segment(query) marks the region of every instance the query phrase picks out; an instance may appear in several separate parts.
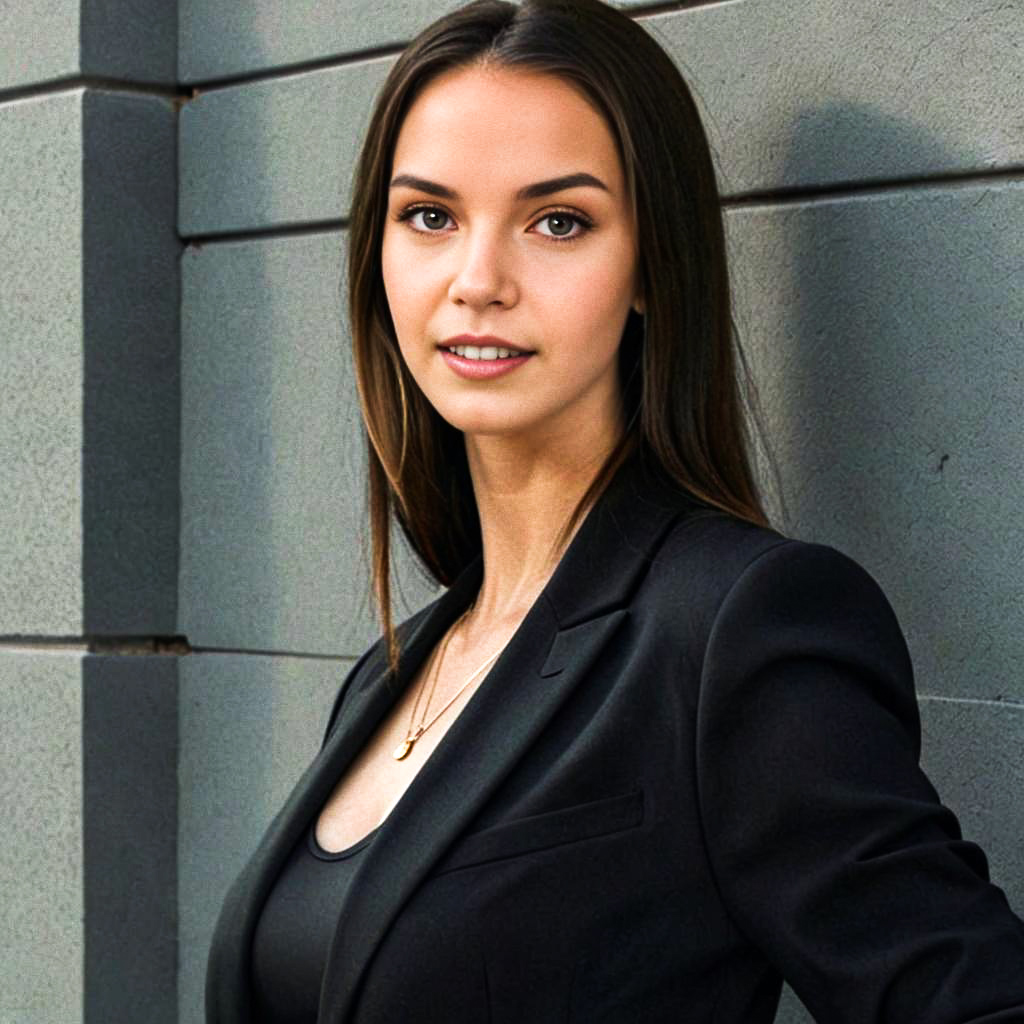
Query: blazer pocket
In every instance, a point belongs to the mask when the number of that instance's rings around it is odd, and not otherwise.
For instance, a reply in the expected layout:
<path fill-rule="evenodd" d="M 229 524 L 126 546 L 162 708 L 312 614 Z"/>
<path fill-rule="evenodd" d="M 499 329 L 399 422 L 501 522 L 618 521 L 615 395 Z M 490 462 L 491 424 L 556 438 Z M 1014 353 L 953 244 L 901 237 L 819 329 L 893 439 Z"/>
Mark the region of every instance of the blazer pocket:
<path fill-rule="evenodd" d="M 469 834 L 456 844 L 452 852 L 441 860 L 433 875 L 497 860 L 510 858 L 625 830 L 639 825 L 643 818 L 643 791 L 637 791 L 576 805 L 495 825 Z"/>

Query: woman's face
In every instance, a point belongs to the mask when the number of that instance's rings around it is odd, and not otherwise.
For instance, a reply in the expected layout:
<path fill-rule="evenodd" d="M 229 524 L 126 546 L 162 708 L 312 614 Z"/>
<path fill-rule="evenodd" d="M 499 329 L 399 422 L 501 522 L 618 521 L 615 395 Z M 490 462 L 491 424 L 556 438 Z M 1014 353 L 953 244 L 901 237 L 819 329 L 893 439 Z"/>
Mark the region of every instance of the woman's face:
<path fill-rule="evenodd" d="M 412 105 L 400 129 L 393 160 L 387 220 L 382 245 L 383 281 L 402 356 L 418 385 L 443 418 L 466 434 L 516 436 L 531 442 L 607 447 L 619 434 L 620 401 L 616 367 L 618 345 L 631 304 L 640 309 L 633 222 L 615 142 L 602 116 L 573 88 L 555 76 L 518 70 L 466 68 L 446 72 L 430 83 Z M 465 334 L 502 340 L 459 341 Z M 552 188 L 539 185 L 572 176 Z M 470 344 L 461 356 L 451 349 Z"/>

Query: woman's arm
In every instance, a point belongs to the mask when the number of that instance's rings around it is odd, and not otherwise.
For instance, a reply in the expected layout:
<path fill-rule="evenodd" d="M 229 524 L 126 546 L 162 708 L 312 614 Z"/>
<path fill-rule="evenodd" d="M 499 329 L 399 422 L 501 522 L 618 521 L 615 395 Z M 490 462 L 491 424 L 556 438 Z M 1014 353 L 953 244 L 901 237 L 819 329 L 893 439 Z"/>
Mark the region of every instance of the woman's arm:
<path fill-rule="evenodd" d="M 768 551 L 749 566 L 725 598 L 711 632 L 704 667 L 698 725 L 698 782 L 708 850 L 721 895 L 737 926 L 777 967 L 818 1020 L 832 1024 L 1006 1024 L 1024 1021 L 1024 925 L 1011 911 L 1002 890 L 988 882 L 987 863 L 980 847 L 963 840 L 955 815 L 942 805 L 919 765 L 920 728 L 909 656 L 895 616 L 877 584 L 854 562 L 828 547 L 791 541 Z"/>

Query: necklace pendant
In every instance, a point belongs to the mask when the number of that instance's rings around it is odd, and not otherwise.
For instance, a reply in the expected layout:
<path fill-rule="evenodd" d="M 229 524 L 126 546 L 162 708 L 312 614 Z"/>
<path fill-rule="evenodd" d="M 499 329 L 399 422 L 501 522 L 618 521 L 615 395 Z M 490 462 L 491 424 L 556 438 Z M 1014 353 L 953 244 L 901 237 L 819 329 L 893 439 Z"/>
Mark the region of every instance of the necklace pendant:
<path fill-rule="evenodd" d="M 401 760 L 408 756 L 414 745 L 423 734 L 425 730 L 422 726 L 417 728 L 414 732 L 407 734 L 406 738 L 397 746 L 393 752 L 394 759 Z"/>

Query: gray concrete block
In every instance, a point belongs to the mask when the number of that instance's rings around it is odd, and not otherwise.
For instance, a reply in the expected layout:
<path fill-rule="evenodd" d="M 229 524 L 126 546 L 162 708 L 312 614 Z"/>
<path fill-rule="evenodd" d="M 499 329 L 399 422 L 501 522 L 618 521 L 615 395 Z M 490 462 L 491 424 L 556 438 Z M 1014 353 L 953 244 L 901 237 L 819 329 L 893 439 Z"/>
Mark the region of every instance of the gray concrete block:
<path fill-rule="evenodd" d="M 1016 41 L 1024 28 L 1024 5 L 1006 4 L 965 7 L 956 0 L 904 8 L 876 0 L 853 5 L 827 0 L 805 4 L 795 19 L 782 0 L 707 5 L 639 19 L 683 67 L 700 99 L 718 161 L 723 195 L 1015 166 L 1024 161 L 1024 77 L 1017 75 Z M 350 175 L 375 93 L 394 58 L 389 57 L 206 92 L 187 105 L 182 116 L 182 233 L 189 235 L 313 222 L 345 216 Z M 199 4 L 185 2 L 185 32 L 216 54 L 251 63 L 251 48 L 268 39 L 289 39 L 334 53 L 359 49 L 355 32 L 376 30 L 382 21 L 336 10 L 312 15 L 305 6 Z M 410 5 L 392 5 L 382 24 L 421 25 Z M 949 67 L 957 67 L 957 88 L 949 89 Z M 421 24 L 441 12 L 434 3 Z M 335 27 L 320 34 L 322 18 Z"/>
<path fill-rule="evenodd" d="M 182 82 L 200 82 L 315 61 L 346 54 L 405 45 L 413 36 L 443 14 L 463 5 L 464 0 L 400 0 L 382 6 L 370 0 L 349 0 L 344 4 L 282 4 L 272 0 L 251 0 L 246 4 L 226 4 L 211 0 L 178 0 L 179 72 Z M 620 0 L 614 7 L 641 7 L 646 0 Z"/>
<path fill-rule="evenodd" d="M 178 658 L 167 656 L 135 657 L 89 657 L 82 660 L 82 756 L 84 913 L 85 927 L 84 966 L 85 980 L 83 1024 L 103 1024 L 114 1021 L 145 1021 L 149 1024 L 177 1024 L 177 856 Z"/>
<path fill-rule="evenodd" d="M 373 50 L 404 46 L 413 36 L 443 14 L 461 6 L 466 0 L 395 0 L 383 6 L 369 0 L 349 0 L 344 4 L 282 4 L 272 0 L 250 0 L 245 5 L 219 3 L 215 0 L 178 0 L 179 72 L 182 82 L 204 82 Z M 634 11 L 651 5 L 651 0 L 617 0 L 612 6 Z"/>
<path fill-rule="evenodd" d="M 74 74 L 79 65 L 79 0 L 0 0 L 0 22 L 4 27 L 0 39 L 0 90 L 64 78 Z"/>
<path fill-rule="evenodd" d="M 369 604 L 368 543 L 364 494 L 364 450 L 345 324 L 343 265 L 344 234 L 335 233 L 187 248 L 183 262 L 182 502 L 180 628 L 194 646 L 357 655 L 379 635 Z M 396 608 L 403 617 L 431 595 L 407 566 L 401 576 L 405 597 Z"/>
<path fill-rule="evenodd" d="M 81 74 L 137 82 L 165 84 L 171 86 L 177 85 L 177 0 L 80 0 Z"/>
<path fill-rule="evenodd" d="M 5 172 L 0 177 L 0 340 L 4 356 L 4 372 L 0 376 L 0 634 L 80 634 L 83 603 L 81 450 L 84 443 L 82 369 L 84 284 L 82 223 L 83 215 L 81 92 L 76 92 L 0 105 L 0 147 Z"/>
<path fill-rule="evenodd" d="M 0 22 L 5 27 L 0 40 L 0 89 L 22 87 L 87 75 L 137 82 L 175 84 L 177 66 L 177 30 L 176 3 L 163 0 L 0 0 Z"/>
<path fill-rule="evenodd" d="M 789 514 L 779 521 L 794 536 L 833 544 L 861 561 L 882 584 L 902 621 L 916 665 L 919 693 L 980 698 L 1024 698 L 1019 666 L 1024 657 L 1024 606 L 1020 599 L 1024 525 L 1019 512 L 1024 496 L 1024 415 L 1018 382 L 1024 377 L 1024 291 L 1018 285 L 1024 250 L 1024 188 L 1015 182 L 881 194 L 800 204 L 732 209 L 727 218 L 737 296 L 739 332 L 751 360 Z"/>
<path fill-rule="evenodd" d="M 179 261 L 181 245 L 175 234 L 176 192 L 175 177 L 176 118 L 172 105 L 155 97 L 91 92 L 84 94 L 83 225 L 83 443 L 82 447 L 83 619 L 87 634 L 173 634 L 176 621 L 179 519 Z"/>
<path fill-rule="evenodd" d="M 0 812 L 6 828 L 0 853 L 0 1020 L 41 1024 L 145 1020 L 165 1024 L 176 1021 L 176 890 L 177 700 L 174 658 L 105 658 L 10 649 L 0 650 L 0 705 L 3 709 L 0 749 Z"/>
<path fill-rule="evenodd" d="M 5 163 L 0 189 L 0 338 L 4 342 L 5 372 L 0 379 L 0 580 L 0 635 L 47 635 L 172 633 L 176 616 L 178 505 L 178 277 L 174 179 L 175 118 L 171 105 L 155 97 L 75 91 L 0 106 L 0 147 Z"/>
<path fill-rule="evenodd" d="M 85 931 L 83 923 L 83 783 L 81 769 L 81 658 L 74 654 L 18 653 L 0 650 L 0 696 L 2 741 L 0 745 L 0 818 L 5 824 L 0 851 L 0 1021 L 64 1024 L 80 1021 L 85 989 L 83 954 Z"/>
<path fill-rule="evenodd" d="M 183 107 L 180 122 L 180 195 L 179 225 L 183 235 L 336 220 L 346 216 L 358 146 L 369 119 L 373 100 L 392 63 L 391 57 L 281 79 L 202 93 Z"/>
<path fill-rule="evenodd" d="M 954 699 L 926 698 L 920 702 L 922 723 L 922 764 L 944 803 L 956 813 L 965 839 L 979 844 L 986 854 L 992 882 L 1002 888 L 1014 913 L 1024 918 L 1024 847 L 1021 842 L 1024 830 L 1024 703 L 984 702 Z"/>
<path fill-rule="evenodd" d="M 775 1019 L 775 1024 L 815 1024 L 813 1017 L 809 1013 L 789 986 L 784 985 L 778 1012 Z"/>
<path fill-rule="evenodd" d="M 1024 79 L 1020 74 L 1018 43 L 1024 28 L 1024 4 L 966 4 L 959 0 L 894 5 L 882 0 L 862 0 L 854 5 L 837 0 L 814 0 L 801 4 L 798 18 L 788 0 L 759 0 L 755 2 L 720 3 L 640 19 L 642 24 L 671 52 L 698 94 L 719 160 L 721 192 L 728 194 L 927 175 L 1019 165 L 1024 158 Z"/>
<path fill-rule="evenodd" d="M 345 660 L 222 655 L 194 655 L 181 662 L 180 725 L 181 750 L 179 822 L 180 1024 L 203 1024 L 203 988 L 210 939 L 223 896 L 303 770 L 318 750 L 333 700 L 352 662 Z"/>

